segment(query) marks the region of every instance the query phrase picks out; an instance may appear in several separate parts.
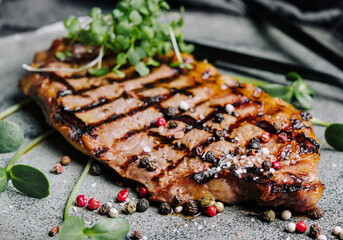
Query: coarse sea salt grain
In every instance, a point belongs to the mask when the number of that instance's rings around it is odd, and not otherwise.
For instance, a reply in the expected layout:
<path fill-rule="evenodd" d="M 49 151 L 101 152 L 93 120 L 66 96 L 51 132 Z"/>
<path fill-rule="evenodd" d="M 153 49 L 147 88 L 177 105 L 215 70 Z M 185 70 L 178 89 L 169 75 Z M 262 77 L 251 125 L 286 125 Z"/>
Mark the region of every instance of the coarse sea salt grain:
<path fill-rule="evenodd" d="M 96 187 L 96 183 L 92 183 L 91 185 L 93 188 Z"/>
<path fill-rule="evenodd" d="M 229 104 L 228 103 L 225 107 L 225 109 L 228 113 L 232 113 L 234 110 L 235 109 L 233 105 Z"/>
<path fill-rule="evenodd" d="M 261 153 L 264 155 L 269 155 L 269 149 L 265 147 L 264 147 L 262 148 L 261 149 Z"/>
<path fill-rule="evenodd" d="M 143 149 L 143 151 L 147 153 L 151 152 L 151 147 L 145 146 Z"/>
<path fill-rule="evenodd" d="M 181 101 L 179 105 L 179 108 L 182 110 L 187 111 L 189 108 L 189 106 L 187 102 L 183 101 Z"/>

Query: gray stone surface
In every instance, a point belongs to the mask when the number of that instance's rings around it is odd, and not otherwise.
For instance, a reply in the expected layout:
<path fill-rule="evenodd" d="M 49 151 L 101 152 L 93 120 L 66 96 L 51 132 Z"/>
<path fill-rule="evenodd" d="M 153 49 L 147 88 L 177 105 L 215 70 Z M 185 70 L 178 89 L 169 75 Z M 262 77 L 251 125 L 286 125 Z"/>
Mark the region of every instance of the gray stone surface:
<path fill-rule="evenodd" d="M 19 159 L 18 163 L 29 164 L 38 168 L 46 174 L 51 184 L 51 193 L 49 197 L 39 200 L 27 197 L 19 193 L 10 185 L 4 192 L 0 193 L 1 206 L 0 211 L 0 239 L 47 239 L 49 230 L 53 227 L 61 224 L 65 205 L 70 192 L 89 158 L 73 149 L 59 134 L 55 135 Z M 224 214 L 211 218 L 202 215 L 193 219 L 175 215 L 165 217 L 157 214 L 157 208 L 153 207 L 144 213 L 136 213 L 130 216 L 120 215 L 128 219 L 131 225 L 129 240 L 133 231 L 139 229 L 150 239 L 252 239 L 307 239 L 307 235 L 284 232 L 284 228 L 287 223 L 279 218 L 274 222 L 269 224 L 262 221 L 257 217 L 246 213 L 250 211 L 259 212 L 263 209 L 248 204 L 235 206 L 226 206 Z M 222 15 L 206 15 L 195 12 L 186 14 L 186 22 L 185 33 L 188 38 L 206 41 L 247 52 L 305 64 L 311 67 L 332 73 L 341 74 L 333 67 L 313 54 L 286 38 L 279 32 L 270 28 L 262 29 L 243 19 L 230 17 Z M 53 39 L 64 35 L 63 27 L 59 23 L 34 32 L 10 36 L 0 39 L 0 111 L 24 98 L 23 94 L 16 88 L 18 81 L 25 73 L 20 64 L 30 62 L 35 52 L 47 48 Z M 320 141 L 322 158 L 319 169 L 320 179 L 327 185 L 324 195 L 318 205 L 326 210 L 326 217 L 318 222 L 299 216 L 292 217 L 292 221 L 304 220 L 308 225 L 315 223 L 320 225 L 329 239 L 337 239 L 331 235 L 331 229 L 336 225 L 343 225 L 342 204 L 343 186 L 343 153 L 334 151 L 326 144 L 323 135 L 324 129 L 320 127 L 315 127 L 316 134 Z M 316 117 L 335 122 L 340 122 L 343 111 L 343 90 L 324 84 L 310 82 L 317 93 L 315 99 L 315 106 L 312 112 Z M 96 197 L 102 202 L 110 202 L 123 187 L 118 184 L 116 174 L 109 170 L 105 175 L 96 177 L 88 175 L 79 191 L 89 198 Z M 25 131 L 25 144 L 49 128 L 45 122 L 39 109 L 36 105 L 32 105 L 6 119 L 19 124 Z M 82 217 L 88 226 L 92 225 L 99 220 L 106 218 L 86 209 L 77 208 L 77 212 L 72 210 L 70 214 Z M 62 175 L 54 175 L 50 171 L 63 155 L 71 156 L 72 162 Z M 248 70 L 251 72 L 280 82 L 284 81 L 282 76 Z M 0 167 L 5 167 L 9 162 L 13 154 L 0 155 Z M 130 190 L 130 199 L 138 197 L 134 190 Z M 119 204 L 115 203 L 116 208 L 121 208 Z"/>

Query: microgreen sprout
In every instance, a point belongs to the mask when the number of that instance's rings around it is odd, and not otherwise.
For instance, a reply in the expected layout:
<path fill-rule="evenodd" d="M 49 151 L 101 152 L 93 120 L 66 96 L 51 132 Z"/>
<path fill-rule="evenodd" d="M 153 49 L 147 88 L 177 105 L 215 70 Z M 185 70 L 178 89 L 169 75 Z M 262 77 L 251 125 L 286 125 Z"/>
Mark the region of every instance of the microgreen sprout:
<path fill-rule="evenodd" d="M 81 218 L 73 216 L 69 217 L 69 212 L 75 198 L 78 190 L 88 173 L 91 168 L 93 161 L 91 157 L 78 180 L 71 193 L 69 197 L 66 205 L 64 217 L 64 221 L 61 226 L 59 234 L 59 240 L 68 240 L 70 239 L 81 240 L 86 238 L 96 240 L 119 240 L 125 238 L 129 230 L 129 223 L 126 219 L 122 218 L 105 219 L 96 224 L 92 228 L 84 227 L 84 222 Z"/>

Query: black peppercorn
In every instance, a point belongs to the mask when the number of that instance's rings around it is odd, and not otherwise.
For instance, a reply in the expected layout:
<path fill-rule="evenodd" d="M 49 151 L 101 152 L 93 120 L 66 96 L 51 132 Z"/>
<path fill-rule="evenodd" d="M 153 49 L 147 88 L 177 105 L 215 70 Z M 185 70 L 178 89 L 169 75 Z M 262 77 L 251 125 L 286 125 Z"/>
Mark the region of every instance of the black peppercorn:
<path fill-rule="evenodd" d="M 221 123 L 224 119 L 224 118 L 223 114 L 219 113 L 217 113 L 216 115 L 215 113 L 214 120 L 213 121 L 217 123 Z"/>
<path fill-rule="evenodd" d="M 313 238 L 317 238 L 318 236 L 322 234 L 322 230 L 318 225 L 314 224 L 313 223 L 310 227 L 309 234 L 309 236 Z"/>
<path fill-rule="evenodd" d="M 201 157 L 203 155 L 203 151 L 201 147 L 199 146 L 195 147 L 193 150 L 193 154 L 196 156 Z"/>
<path fill-rule="evenodd" d="M 103 215 L 107 215 L 111 207 L 111 205 L 107 203 L 105 203 L 101 205 L 98 212 L 99 212 L 99 214 Z"/>
<path fill-rule="evenodd" d="M 200 211 L 200 209 L 198 205 L 197 201 L 191 200 L 187 202 L 183 205 L 184 210 L 186 214 L 192 216 L 198 214 Z"/>
<path fill-rule="evenodd" d="M 142 231 L 138 230 L 134 231 L 133 239 L 134 238 L 136 240 L 142 240 L 144 236 L 143 235 Z"/>
<path fill-rule="evenodd" d="M 212 163 L 216 163 L 217 161 L 215 153 L 211 151 L 208 151 L 205 156 L 205 161 Z"/>
<path fill-rule="evenodd" d="M 148 164 L 147 168 L 149 171 L 153 171 L 157 169 L 158 165 L 157 167 L 157 163 L 156 159 L 153 159 L 149 161 Z"/>
<path fill-rule="evenodd" d="M 309 213 L 309 215 L 311 215 L 313 219 L 319 219 L 324 217 L 324 210 L 322 208 L 316 207 L 315 209 L 311 210 L 307 213 Z"/>
<path fill-rule="evenodd" d="M 169 125 L 169 128 L 173 129 L 177 127 L 178 127 L 178 125 L 176 121 L 172 120 L 171 120 L 168 125 Z"/>
<path fill-rule="evenodd" d="M 167 203 L 162 203 L 159 209 L 159 213 L 163 215 L 167 215 L 171 213 L 172 210 L 170 205 Z"/>
<path fill-rule="evenodd" d="M 240 156 L 245 154 L 245 151 L 243 147 L 238 146 L 238 148 L 237 146 L 234 150 L 234 154 L 237 156 Z"/>
<path fill-rule="evenodd" d="M 222 138 L 224 136 L 224 132 L 221 130 L 216 130 L 215 134 L 217 138 Z"/>
<path fill-rule="evenodd" d="M 248 146 L 249 148 L 256 149 L 260 149 L 261 145 L 260 147 L 260 142 L 258 138 L 256 137 L 252 137 L 254 138 L 250 139 Z"/>
<path fill-rule="evenodd" d="M 231 164 L 229 168 L 229 170 L 234 171 L 234 170 L 238 170 L 238 168 L 239 168 L 237 164 L 233 163 L 235 164 Z"/>
<path fill-rule="evenodd" d="M 176 115 L 177 111 L 178 110 L 174 107 L 169 107 L 165 110 L 165 114 L 170 117 L 174 117 Z"/>
<path fill-rule="evenodd" d="M 182 196 L 180 195 L 176 195 L 173 200 L 174 203 L 178 205 L 179 204 L 183 202 L 184 200 Z"/>
<path fill-rule="evenodd" d="M 262 167 L 265 171 L 269 171 L 272 166 L 271 162 L 269 161 L 266 161 L 262 162 Z"/>
<path fill-rule="evenodd" d="M 136 205 L 136 211 L 139 212 L 143 212 L 147 210 L 150 206 L 150 205 L 149 201 L 145 198 L 141 198 L 143 199 L 140 199 Z"/>
<path fill-rule="evenodd" d="M 90 171 L 92 175 L 98 176 L 102 174 L 103 172 L 102 166 L 96 163 L 93 163 L 91 168 Z"/>
<path fill-rule="evenodd" d="M 149 159 L 147 158 L 149 157 L 143 156 L 140 161 L 139 166 L 139 167 L 143 168 L 147 168 L 149 164 Z"/>

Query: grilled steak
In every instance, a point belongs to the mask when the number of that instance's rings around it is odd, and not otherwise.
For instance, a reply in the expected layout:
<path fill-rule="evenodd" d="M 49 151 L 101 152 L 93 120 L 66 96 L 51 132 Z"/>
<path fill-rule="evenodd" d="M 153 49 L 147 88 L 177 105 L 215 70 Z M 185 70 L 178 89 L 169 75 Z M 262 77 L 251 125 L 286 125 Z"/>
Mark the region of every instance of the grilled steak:
<path fill-rule="evenodd" d="M 184 61 L 194 66 L 192 70 L 170 68 L 170 63 L 176 61 L 176 57 L 171 54 L 160 59 L 161 66 L 151 69 L 150 75 L 140 78 L 130 66 L 122 70 L 127 76 L 121 79 L 114 72 L 100 77 L 91 76 L 85 71 L 73 74 L 60 71 L 41 73 L 30 72 L 19 84 L 24 93 L 34 98 L 40 105 L 45 113 L 50 124 L 60 132 L 71 144 L 84 153 L 95 158 L 108 166 L 127 179 L 139 182 L 147 187 L 151 200 L 179 204 L 204 197 L 208 197 L 232 204 L 247 201 L 253 201 L 259 205 L 276 206 L 284 206 L 300 212 L 313 209 L 321 197 L 324 186 L 318 179 L 319 146 L 313 132 L 309 116 L 297 110 L 291 105 L 277 98 L 272 98 L 265 92 L 251 84 L 241 84 L 231 77 L 219 74 L 215 68 L 205 61 L 196 62 L 191 55 L 183 54 Z M 77 43 L 73 45 L 74 56 L 63 62 L 58 61 L 55 57 L 56 51 L 63 51 L 66 47 L 65 40 L 56 40 L 50 49 L 36 54 L 32 65 L 42 67 L 61 67 L 74 68 L 86 63 L 96 56 L 97 50 L 93 49 L 94 54 L 88 53 L 86 47 Z M 115 66 L 114 57 L 109 54 L 105 56 L 103 64 L 109 66 Z M 165 126 L 158 126 L 156 120 L 163 116 L 167 122 Z"/>

